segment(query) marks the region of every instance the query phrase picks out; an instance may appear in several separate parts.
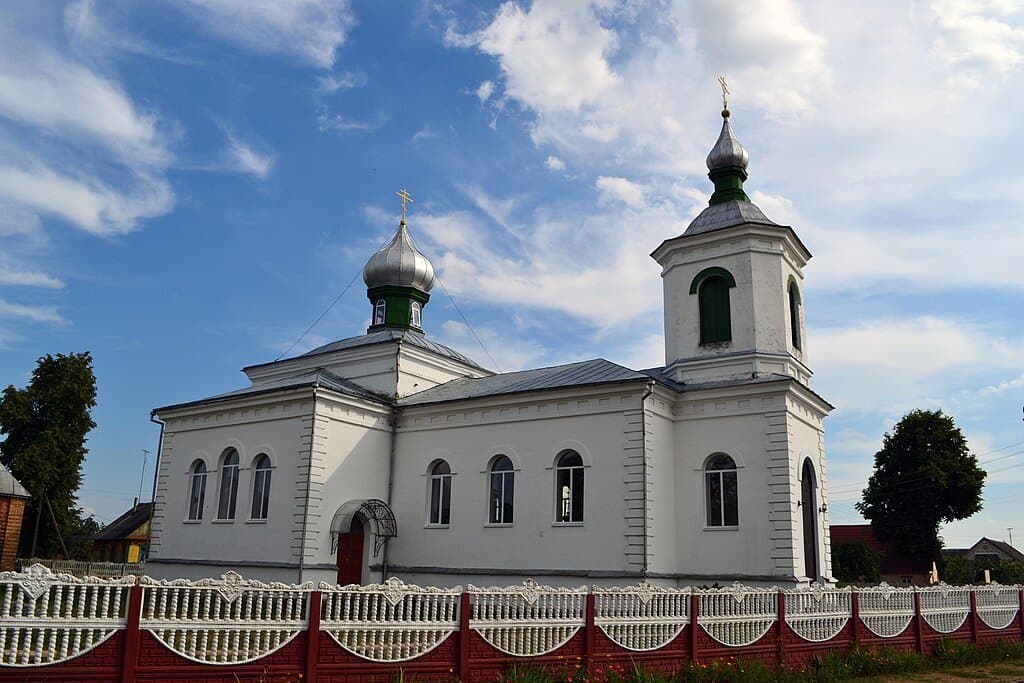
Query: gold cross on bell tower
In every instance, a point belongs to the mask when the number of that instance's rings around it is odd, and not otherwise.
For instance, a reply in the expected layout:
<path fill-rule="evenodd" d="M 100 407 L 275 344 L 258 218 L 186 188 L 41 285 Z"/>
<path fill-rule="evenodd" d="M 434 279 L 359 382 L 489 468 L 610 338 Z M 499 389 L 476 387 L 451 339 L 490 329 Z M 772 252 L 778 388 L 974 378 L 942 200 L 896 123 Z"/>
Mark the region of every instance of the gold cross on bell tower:
<path fill-rule="evenodd" d="M 727 97 L 730 93 L 726 79 L 725 75 L 720 75 L 717 79 L 721 87 L 722 92 L 723 108 L 726 111 L 728 111 Z"/>
<path fill-rule="evenodd" d="M 404 225 L 407 211 L 407 206 L 409 203 L 413 203 L 413 199 L 406 188 L 403 188 L 395 193 L 401 200 L 401 221 Z"/>

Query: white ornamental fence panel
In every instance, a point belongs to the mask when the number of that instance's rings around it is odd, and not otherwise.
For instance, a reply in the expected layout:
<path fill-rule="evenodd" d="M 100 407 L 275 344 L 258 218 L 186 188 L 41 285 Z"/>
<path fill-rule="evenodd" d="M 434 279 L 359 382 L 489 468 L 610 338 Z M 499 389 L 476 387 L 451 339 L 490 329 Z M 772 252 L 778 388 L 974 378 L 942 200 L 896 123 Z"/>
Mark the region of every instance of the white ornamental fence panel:
<path fill-rule="evenodd" d="M 944 584 L 935 587 L 919 589 L 922 616 L 925 622 L 937 632 L 945 634 L 954 632 L 964 624 L 970 612 L 970 588 L 954 587 Z"/>
<path fill-rule="evenodd" d="M 694 591 L 698 596 L 698 624 L 702 626 L 715 641 L 730 647 L 740 647 L 752 644 L 764 636 L 777 621 L 778 588 L 760 589 L 746 587 L 736 582 L 727 588 L 699 590 Z"/>
<path fill-rule="evenodd" d="M 526 579 L 522 585 L 503 588 L 479 588 L 469 584 L 467 591 L 470 595 L 470 628 L 475 631 L 488 643 L 500 651 L 515 656 L 536 656 L 550 653 L 570 640 L 585 624 L 586 587 L 560 588 L 538 585 L 533 579 Z"/>
<path fill-rule="evenodd" d="M 459 628 L 459 611 L 462 588 L 426 588 L 406 584 L 393 576 L 383 584 L 338 586 L 326 583 L 319 584 L 322 595 L 321 628 L 341 647 L 359 657 L 376 662 L 402 662 L 424 655 L 436 648 Z"/>
<path fill-rule="evenodd" d="M 914 597 L 915 591 L 910 588 L 906 589 L 893 587 L 883 582 L 877 587 L 857 589 L 860 620 L 869 631 L 878 637 L 889 638 L 897 636 L 904 632 L 909 625 L 915 613 Z"/>
<path fill-rule="evenodd" d="M 1020 605 L 1020 586 L 1001 586 L 996 582 L 987 587 L 974 589 L 978 615 L 982 622 L 991 629 L 1001 630 L 1010 626 L 1017 615 Z"/>
<path fill-rule="evenodd" d="M 246 579 L 230 570 L 219 579 L 179 580 L 168 581 L 142 577 L 140 581 L 143 593 L 140 628 L 147 630 L 170 650 L 183 657 L 200 663 L 224 665 L 250 662 L 271 654 L 287 644 L 307 627 L 312 583 L 292 585 Z"/>
<path fill-rule="evenodd" d="M 690 602 L 692 591 L 688 588 L 670 588 L 653 586 L 644 581 L 636 586 L 605 588 L 594 586 L 592 590 L 595 597 L 595 625 L 619 646 L 632 651 L 651 651 L 663 647 L 675 639 L 689 622 Z"/>
<path fill-rule="evenodd" d="M 791 590 L 785 591 L 785 622 L 802 639 L 812 642 L 822 642 L 832 639 L 840 633 L 852 616 L 852 589 L 826 589 L 818 586 L 809 589 Z"/>
<path fill-rule="evenodd" d="M 22 572 L 0 572 L 0 665 L 16 667 L 42 666 L 66 661 L 82 655 L 103 643 L 119 630 L 126 629 L 129 593 L 136 580 L 134 576 L 106 579 L 91 577 L 79 578 L 69 574 L 51 572 L 41 564 L 34 564 Z"/>

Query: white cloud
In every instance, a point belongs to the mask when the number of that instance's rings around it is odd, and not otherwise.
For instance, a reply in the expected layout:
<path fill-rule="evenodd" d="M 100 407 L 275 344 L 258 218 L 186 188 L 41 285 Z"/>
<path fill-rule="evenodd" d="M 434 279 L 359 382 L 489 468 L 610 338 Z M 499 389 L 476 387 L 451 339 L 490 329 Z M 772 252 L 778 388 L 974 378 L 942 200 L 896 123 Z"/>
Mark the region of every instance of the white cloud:
<path fill-rule="evenodd" d="M 602 201 L 619 201 L 634 209 L 642 208 L 645 204 L 644 190 L 643 186 L 625 178 L 617 177 L 599 176 L 594 184 Z"/>
<path fill-rule="evenodd" d="M 12 262 L 9 257 L 0 255 L 0 285 L 25 286 L 52 289 L 60 289 L 65 287 L 65 283 L 60 279 L 41 272 L 25 269 Z"/>
<path fill-rule="evenodd" d="M 252 175 L 260 179 L 266 179 L 273 168 L 275 161 L 274 154 L 261 153 L 248 144 L 242 141 L 229 132 L 228 137 L 228 147 L 225 152 L 225 165 L 229 170 Z"/>
<path fill-rule="evenodd" d="M 318 129 L 322 132 L 335 131 L 339 132 L 362 131 L 374 131 L 384 126 L 387 121 L 387 117 L 382 115 L 373 121 L 361 121 L 348 118 L 341 114 L 324 109 L 320 111 L 317 117 L 317 121 Z"/>
<path fill-rule="evenodd" d="M 997 384 L 984 387 L 978 393 L 982 396 L 997 396 L 1002 395 L 1010 391 L 1024 389 L 1024 373 L 1014 378 L 1004 381 Z"/>
<path fill-rule="evenodd" d="M 1021 22 L 1022 10 L 1017 3 L 980 0 L 937 0 L 930 5 L 940 31 L 934 42 L 934 49 L 947 60 L 954 73 L 950 79 L 950 84 L 979 86 L 988 73 L 1004 78 L 1024 63 L 1024 30 L 1014 22 Z"/>
<path fill-rule="evenodd" d="M 495 371 L 508 372 L 533 367 L 535 362 L 546 354 L 546 349 L 539 343 L 527 340 L 518 341 L 487 327 L 472 330 L 463 322 L 448 319 L 441 326 L 439 337 L 441 342 L 459 350 L 483 366 Z"/>
<path fill-rule="evenodd" d="M 593 12 L 596 7 L 609 5 L 608 0 L 596 0 L 581 2 L 564 2 L 560 0 L 536 0 L 527 11 L 514 2 L 504 2 L 490 25 L 473 35 L 457 37 L 449 33 L 448 44 L 475 45 L 478 49 L 499 59 L 502 69 L 506 94 L 526 102 L 559 109 L 576 110 L 616 84 L 618 79 L 605 59 L 617 45 L 615 32 L 602 26 Z"/>
<path fill-rule="evenodd" d="M 437 133 L 433 130 L 429 124 L 424 124 L 420 129 L 415 132 L 411 138 L 411 142 L 415 143 L 424 140 L 431 139 L 437 137 Z"/>
<path fill-rule="evenodd" d="M 334 65 L 338 48 L 343 44 L 354 22 L 349 0 L 184 0 L 176 5 L 189 9 L 208 31 L 222 36 L 254 52 L 289 54 L 316 67 L 329 68 Z"/>
<path fill-rule="evenodd" d="M 363 86 L 366 82 L 366 78 L 364 75 L 347 72 L 337 74 L 331 74 L 319 77 L 317 80 L 319 91 L 326 93 L 335 93 L 341 91 Z"/>
<path fill-rule="evenodd" d="M 66 324 L 67 322 L 58 312 L 56 308 L 51 306 L 33 306 L 11 303 L 4 300 L 0 299 L 0 317 L 10 317 L 26 319 L 33 322 L 57 324 Z"/>
<path fill-rule="evenodd" d="M 490 98 L 494 91 L 494 84 L 491 80 L 486 80 L 481 82 L 476 91 L 476 95 L 480 102 L 484 103 Z"/>
<path fill-rule="evenodd" d="M 558 157 L 550 154 L 545 161 L 545 165 L 549 170 L 556 171 L 565 171 L 566 165 L 564 161 Z"/>
<path fill-rule="evenodd" d="M 809 357 L 819 379 L 815 384 L 826 396 L 842 397 L 842 411 L 899 414 L 916 407 L 943 407 L 952 386 L 969 384 L 981 373 L 1019 368 L 1021 340 L 1008 339 L 994 334 L 992 330 L 958 319 L 922 316 L 914 318 L 866 321 L 847 327 L 812 329 L 809 333 Z"/>

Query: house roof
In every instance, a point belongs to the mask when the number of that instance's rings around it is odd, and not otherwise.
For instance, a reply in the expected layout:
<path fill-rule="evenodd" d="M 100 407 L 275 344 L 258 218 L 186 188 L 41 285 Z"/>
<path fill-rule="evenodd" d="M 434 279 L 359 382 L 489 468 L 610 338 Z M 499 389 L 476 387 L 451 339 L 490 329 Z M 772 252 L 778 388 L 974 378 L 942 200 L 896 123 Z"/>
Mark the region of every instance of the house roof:
<path fill-rule="evenodd" d="M 30 498 L 31 496 L 24 487 L 2 463 L 0 463 L 0 497 Z"/>
<path fill-rule="evenodd" d="M 892 544 L 885 543 L 877 539 L 871 524 L 857 524 L 855 525 L 830 525 L 830 538 L 833 548 L 838 544 L 845 543 L 863 543 L 880 554 L 880 570 L 882 574 L 902 574 L 906 575 L 926 573 L 932 569 L 924 563 L 914 561 L 900 554 Z"/>
<path fill-rule="evenodd" d="M 153 410 L 154 414 L 185 407 L 231 400 L 238 398 L 307 387 L 322 387 L 343 394 L 379 403 L 389 403 L 388 398 L 321 368 L 298 371 L 261 384 L 192 401 L 160 407 Z"/>
<path fill-rule="evenodd" d="M 984 537 L 983 537 L 970 548 L 968 552 L 972 551 L 983 542 L 987 542 L 998 549 L 1017 562 L 1024 564 L 1024 554 L 1008 543 Z"/>
<path fill-rule="evenodd" d="M 150 520 L 152 509 L 152 502 L 138 504 L 123 514 L 101 530 L 92 536 L 92 540 L 103 541 L 110 541 L 119 540 L 131 537 L 131 533 Z"/>
<path fill-rule="evenodd" d="M 761 210 L 753 202 L 738 200 L 731 200 L 720 203 L 709 205 L 692 221 L 683 234 L 686 236 L 699 234 L 737 225 L 753 223 L 776 227 L 783 227 L 767 218 Z"/>
<path fill-rule="evenodd" d="M 470 358 L 446 346 L 428 339 L 423 333 L 407 329 L 384 329 L 358 336 L 347 338 L 329 343 L 313 349 L 295 358 L 307 358 L 323 354 L 377 344 L 386 343 L 398 340 L 429 352 L 481 370 L 487 370 Z M 269 363 L 257 364 L 242 369 L 244 370 L 261 367 L 284 361 L 274 361 Z"/>
<path fill-rule="evenodd" d="M 410 406 L 552 389 L 638 381 L 650 381 L 651 377 L 604 359 L 599 358 L 580 362 L 542 368 L 497 374 L 480 378 L 462 378 L 404 397 L 398 401 L 398 406 Z"/>

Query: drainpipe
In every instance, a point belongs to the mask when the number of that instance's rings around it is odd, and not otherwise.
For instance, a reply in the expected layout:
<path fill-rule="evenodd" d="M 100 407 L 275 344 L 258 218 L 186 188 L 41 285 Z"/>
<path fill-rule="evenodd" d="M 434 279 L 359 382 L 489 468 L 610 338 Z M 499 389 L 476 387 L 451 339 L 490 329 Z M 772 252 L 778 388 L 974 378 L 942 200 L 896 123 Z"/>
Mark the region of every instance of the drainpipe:
<path fill-rule="evenodd" d="M 643 506 L 642 514 L 643 526 L 643 549 L 642 578 L 647 579 L 648 567 L 647 516 L 648 494 L 647 471 L 646 426 L 646 413 L 645 404 L 647 399 L 653 394 L 654 382 L 647 383 L 647 388 L 640 401 L 641 413 L 641 427 L 642 439 L 641 443 L 642 451 L 642 484 Z"/>
<path fill-rule="evenodd" d="M 398 385 L 400 378 L 400 362 L 402 343 L 402 338 L 397 341 L 395 369 L 396 375 L 396 389 L 391 407 L 390 427 L 391 435 L 389 448 L 386 503 L 391 509 L 393 494 L 393 481 L 395 464 L 398 415 L 397 401 L 399 396 Z M 390 539 L 384 543 L 382 562 L 382 573 L 381 582 L 383 583 L 387 578 L 388 562 Z"/>
<path fill-rule="evenodd" d="M 312 458 L 314 445 L 317 408 L 319 389 L 319 383 L 313 385 L 312 416 L 310 434 L 309 466 L 306 476 L 306 486 L 302 527 L 300 542 L 300 552 L 297 583 L 302 584 L 304 576 L 304 566 L 306 539 L 309 512 L 310 494 L 313 473 L 312 462 Z"/>
<path fill-rule="evenodd" d="M 150 423 L 158 424 L 160 429 L 154 474 L 154 478 L 151 497 L 151 509 L 150 513 L 146 547 L 147 559 L 151 548 L 152 526 L 153 517 L 155 513 L 155 495 L 157 488 L 161 462 L 163 441 L 166 423 L 155 416 L 155 412 L 150 414 Z"/>

